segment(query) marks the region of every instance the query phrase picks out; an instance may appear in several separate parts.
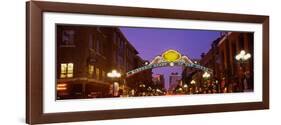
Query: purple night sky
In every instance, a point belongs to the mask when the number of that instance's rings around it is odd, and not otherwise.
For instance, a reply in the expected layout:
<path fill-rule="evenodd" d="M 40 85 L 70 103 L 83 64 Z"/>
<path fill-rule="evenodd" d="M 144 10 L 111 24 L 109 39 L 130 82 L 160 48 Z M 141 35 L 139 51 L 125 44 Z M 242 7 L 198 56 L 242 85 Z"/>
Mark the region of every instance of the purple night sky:
<path fill-rule="evenodd" d="M 220 32 L 218 31 L 195 30 L 189 30 L 171 29 L 149 28 L 134 28 L 122 27 L 121 30 L 131 44 L 136 48 L 139 53 L 139 56 L 144 59 L 151 61 L 155 56 L 160 55 L 165 51 L 169 49 L 173 49 L 179 51 L 183 55 L 187 56 L 191 59 L 200 59 L 201 53 L 206 52 L 210 49 L 212 41 L 216 39 L 220 36 Z M 169 83 L 169 75 L 173 72 L 177 72 L 181 75 L 182 69 L 181 67 L 165 67 L 161 68 L 153 69 L 153 74 L 164 74 L 165 82 L 165 88 L 167 88 Z"/>

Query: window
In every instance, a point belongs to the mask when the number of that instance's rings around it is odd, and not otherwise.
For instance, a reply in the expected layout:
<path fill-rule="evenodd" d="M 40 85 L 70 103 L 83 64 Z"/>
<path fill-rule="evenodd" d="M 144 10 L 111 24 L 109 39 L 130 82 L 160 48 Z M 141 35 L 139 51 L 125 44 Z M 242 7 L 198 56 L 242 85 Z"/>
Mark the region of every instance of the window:
<path fill-rule="evenodd" d="M 93 49 L 93 35 L 91 34 L 89 34 L 89 48 L 92 49 Z"/>
<path fill-rule="evenodd" d="M 115 31 L 113 34 L 113 41 L 115 45 L 117 41 L 117 36 Z"/>
<path fill-rule="evenodd" d="M 100 53 L 103 54 L 104 54 L 104 45 L 103 41 L 100 41 Z"/>
<path fill-rule="evenodd" d="M 98 68 L 96 68 L 96 79 L 99 80 L 100 78 L 100 69 Z"/>
<path fill-rule="evenodd" d="M 100 52 L 100 41 L 98 40 L 96 40 L 96 50 L 99 54 Z"/>
<path fill-rule="evenodd" d="M 61 69 L 60 78 L 72 78 L 73 76 L 73 72 L 74 68 L 73 70 L 74 66 L 73 63 L 62 63 L 61 65 Z"/>
<path fill-rule="evenodd" d="M 117 56 L 117 63 L 118 65 L 122 65 L 123 63 L 124 58 L 121 56 Z"/>
<path fill-rule="evenodd" d="M 124 56 L 125 52 L 124 54 L 124 48 L 125 50 L 124 45 L 124 41 L 121 41 L 120 39 L 119 49 L 118 47 L 119 51 L 119 55 L 122 56 Z"/>
<path fill-rule="evenodd" d="M 232 57 L 235 57 L 237 53 L 236 48 L 237 50 L 236 45 L 236 44 L 233 40 L 232 45 Z M 235 74 L 236 72 L 236 70 L 235 65 L 236 67 L 235 63 L 238 62 L 234 59 L 236 58 L 232 58 L 234 63 L 232 63 L 232 68 L 231 66 L 232 70 L 232 73 Z"/>
<path fill-rule="evenodd" d="M 105 72 L 106 71 L 102 70 L 102 79 L 105 80 Z"/>
<path fill-rule="evenodd" d="M 62 41 L 61 45 L 64 46 L 73 46 L 74 44 L 74 34 L 75 34 L 74 30 L 63 30 L 62 33 Z"/>
<path fill-rule="evenodd" d="M 239 46 L 241 50 L 244 49 L 244 38 L 243 34 L 240 34 L 239 37 Z"/>
<path fill-rule="evenodd" d="M 73 76 L 73 63 L 68 63 L 67 68 L 67 76 L 68 78 L 72 78 Z"/>
<path fill-rule="evenodd" d="M 66 71 L 67 67 L 67 64 L 61 64 L 61 69 L 60 78 L 66 78 L 67 70 Z"/>
<path fill-rule="evenodd" d="M 88 73 L 91 78 L 94 72 L 94 65 L 89 65 L 88 68 Z"/>
<path fill-rule="evenodd" d="M 104 52 L 103 42 L 101 40 L 97 39 L 96 42 L 96 51 L 101 54 L 105 53 Z"/>

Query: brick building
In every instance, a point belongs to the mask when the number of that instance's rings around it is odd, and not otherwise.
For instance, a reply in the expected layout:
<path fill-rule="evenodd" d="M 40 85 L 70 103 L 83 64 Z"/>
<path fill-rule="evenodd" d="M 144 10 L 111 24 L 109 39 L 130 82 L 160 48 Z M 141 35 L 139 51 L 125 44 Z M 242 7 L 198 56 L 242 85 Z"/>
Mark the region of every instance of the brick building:
<path fill-rule="evenodd" d="M 57 73 L 57 95 L 58 99 L 75 98 L 88 98 L 111 97 L 112 92 L 111 91 L 113 86 L 111 79 L 107 78 L 107 73 L 114 69 L 121 73 L 122 77 L 118 81 L 119 85 L 117 85 L 118 89 L 122 90 L 122 94 L 126 94 L 126 89 L 129 89 L 124 74 L 128 71 L 138 67 L 140 63 L 143 63 L 143 60 L 137 56 L 138 52 L 129 42 L 123 34 L 118 28 L 114 27 L 83 26 L 67 25 L 57 25 L 56 29 L 57 35 L 56 39 L 57 43 L 56 55 Z M 149 79 L 150 72 L 148 71 L 143 75 L 149 77 L 144 79 Z"/>
<path fill-rule="evenodd" d="M 211 48 L 207 53 L 202 53 L 200 61 L 197 62 L 203 66 L 213 69 L 213 73 L 207 81 L 202 78 L 204 72 L 196 69 L 185 68 L 182 75 L 184 81 L 188 83 L 192 80 L 196 81 L 198 87 L 207 87 L 206 83 L 215 86 L 215 92 L 230 92 L 253 91 L 253 55 L 250 59 L 243 63 L 242 63 L 235 59 L 235 57 L 239 52 L 243 50 L 248 53 L 253 54 L 253 33 L 229 32 L 224 32 L 221 37 L 213 41 Z"/>

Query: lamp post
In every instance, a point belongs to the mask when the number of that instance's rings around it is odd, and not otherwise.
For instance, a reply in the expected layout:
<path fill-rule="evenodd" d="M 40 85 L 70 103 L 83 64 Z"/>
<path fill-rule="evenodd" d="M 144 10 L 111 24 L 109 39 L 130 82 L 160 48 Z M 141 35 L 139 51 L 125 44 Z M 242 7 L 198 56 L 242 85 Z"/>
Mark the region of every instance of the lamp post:
<path fill-rule="evenodd" d="M 195 91 L 193 91 L 193 90 L 195 90 L 196 87 L 196 81 L 194 79 L 190 81 L 189 92 L 190 94 L 193 94 Z M 192 91 L 191 91 L 192 90 Z"/>
<path fill-rule="evenodd" d="M 210 77 L 210 73 L 206 72 L 203 72 L 205 73 L 201 76 L 205 79 L 208 79 Z"/>
<path fill-rule="evenodd" d="M 239 62 L 241 67 L 242 67 L 243 75 L 244 76 L 246 77 L 245 72 L 246 72 L 245 69 L 245 65 L 244 64 L 251 58 L 251 54 L 250 53 L 246 53 L 246 51 L 245 50 L 241 50 L 240 53 L 238 53 L 235 57 L 235 59 Z M 244 90 L 249 88 L 246 87 L 248 86 L 243 84 L 244 87 Z M 243 79 L 242 82 L 243 83 Z M 248 84 L 247 82 L 246 84 Z"/>
<path fill-rule="evenodd" d="M 188 86 L 189 85 L 185 84 L 183 86 L 185 93 L 187 93 Z"/>
<path fill-rule="evenodd" d="M 197 81 L 193 80 L 189 83 L 193 85 L 197 83 L 195 82 Z"/>
<path fill-rule="evenodd" d="M 209 87 L 208 80 L 210 77 L 210 73 L 206 72 L 204 72 L 204 74 L 202 76 L 204 80 L 202 81 L 204 81 L 203 86 L 205 91 L 208 90 L 208 85 Z"/>
<path fill-rule="evenodd" d="M 249 58 L 250 59 L 251 58 L 251 54 L 250 53 L 246 53 L 245 50 L 241 50 L 240 53 L 238 53 L 235 57 L 235 58 L 238 62 L 243 63 L 247 62 Z"/>
<path fill-rule="evenodd" d="M 113 81 L 113 92 L 113 96 L 115 96 L 115 85 L 119 83 L 118 82 L 114 82 L 114 79 L 120 78 L 121 77 L 121 73 L 120 73 L 115 70 L 110 71 L 112 72 L 107 73 L 107 77 L 111 78 Z"/>
<path fill-rule="evenodd" d="M 145 95 L 145 89 L 146 85 L 142 83 L 139 84 L 140 91 L 141 93 L 140 92 L 141 96 L 143 96 Z"/>

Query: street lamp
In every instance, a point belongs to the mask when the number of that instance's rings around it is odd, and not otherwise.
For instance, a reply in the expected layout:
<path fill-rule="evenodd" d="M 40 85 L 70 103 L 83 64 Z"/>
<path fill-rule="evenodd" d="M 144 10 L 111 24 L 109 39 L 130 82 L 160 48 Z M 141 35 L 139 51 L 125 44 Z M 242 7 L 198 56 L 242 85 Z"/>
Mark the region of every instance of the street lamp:
<path fill-rule="evenodd" d="M 144 88 L 146 87 L 145 84 L 142 83 L 138 86 Z"/>
<path fill-rule="evenodd" d="M 206 72 L 202 75 L 203 78 L 208 79 L 210 77 L 210 73 Z"/>
<path fill-rule="evenodd" d="M 144 83 L 140 82 L 139 85 L 139 91 L 142 96 L 146 95 L 145 94 L 145 90 L 146 86 Z"/>
<path fill-rule="evenodd" d="M 107 73 L 107 76 L 111 78 L 120 78 L 121 77 L 121 73 L 120 73 L 115 70 L 110 71 L 112 72 Z"/>
<path fill-rule="evenodd" d="M 149 65 L 149 62 L 147 61 L 146 60 L 144 64 L 146 65 Z"/>
<path fill-rule="evenodd" d="M 206 91 L 208 84 L 208 80 L 210 76 L 210 73 L 206 72 L 204 72 L 204 74 L 202 76 L 204 80 L 203 86 Z"/>
<path fill-rule="evenodd" d="M 245 62 L 249 59 L 251 58 L 251 54 L 250 53 L 246 53 L 245 50 L 241 50 L 240 53 L 238 53 L 235 57 L 236 60 L 243 63 L 244 62 Z"/>
<path fill-rule="evenodd" d="M 115 70 L 110 71 L 112 72 L 107 73 L 107 77 L 111 78 L 112 79 L 120 78 L 121 77 L 121 73 L 120 73 Z M 119 83 L 118 82 L 114 82 L 113 85 L 113 96 L 115 96 L 115 85 Z"/>
<path fill-rule="evenodd" d="M 241 50 L 240 53 L 238 53 L 235 57 L 236 60 L 240 63 L 240 67 L 242 67 L 243 74 L 245 75 L 245 71 L 246 73 L 245 68 L 244 62 L 245 63 L 251 58 L 251 54 L 250 53 L 246 53 L 245 50 Z M 244 84 L 244 90 L 248 89 L 248 86 Z M 243 80 L 242 78 L 242 82 L 243 84 Z"/>
<path fill-rule="evenodd" d="M 183 86 L 185 93 L 187 93 L 187 90 L 188 86 L 189 85 L 185 84 Z"/>
<path fill-rule="evenodd" d="M 196 82 L 197 81 L 193 80 L 189 83 L 192 84 L 196 84 Z"/>

